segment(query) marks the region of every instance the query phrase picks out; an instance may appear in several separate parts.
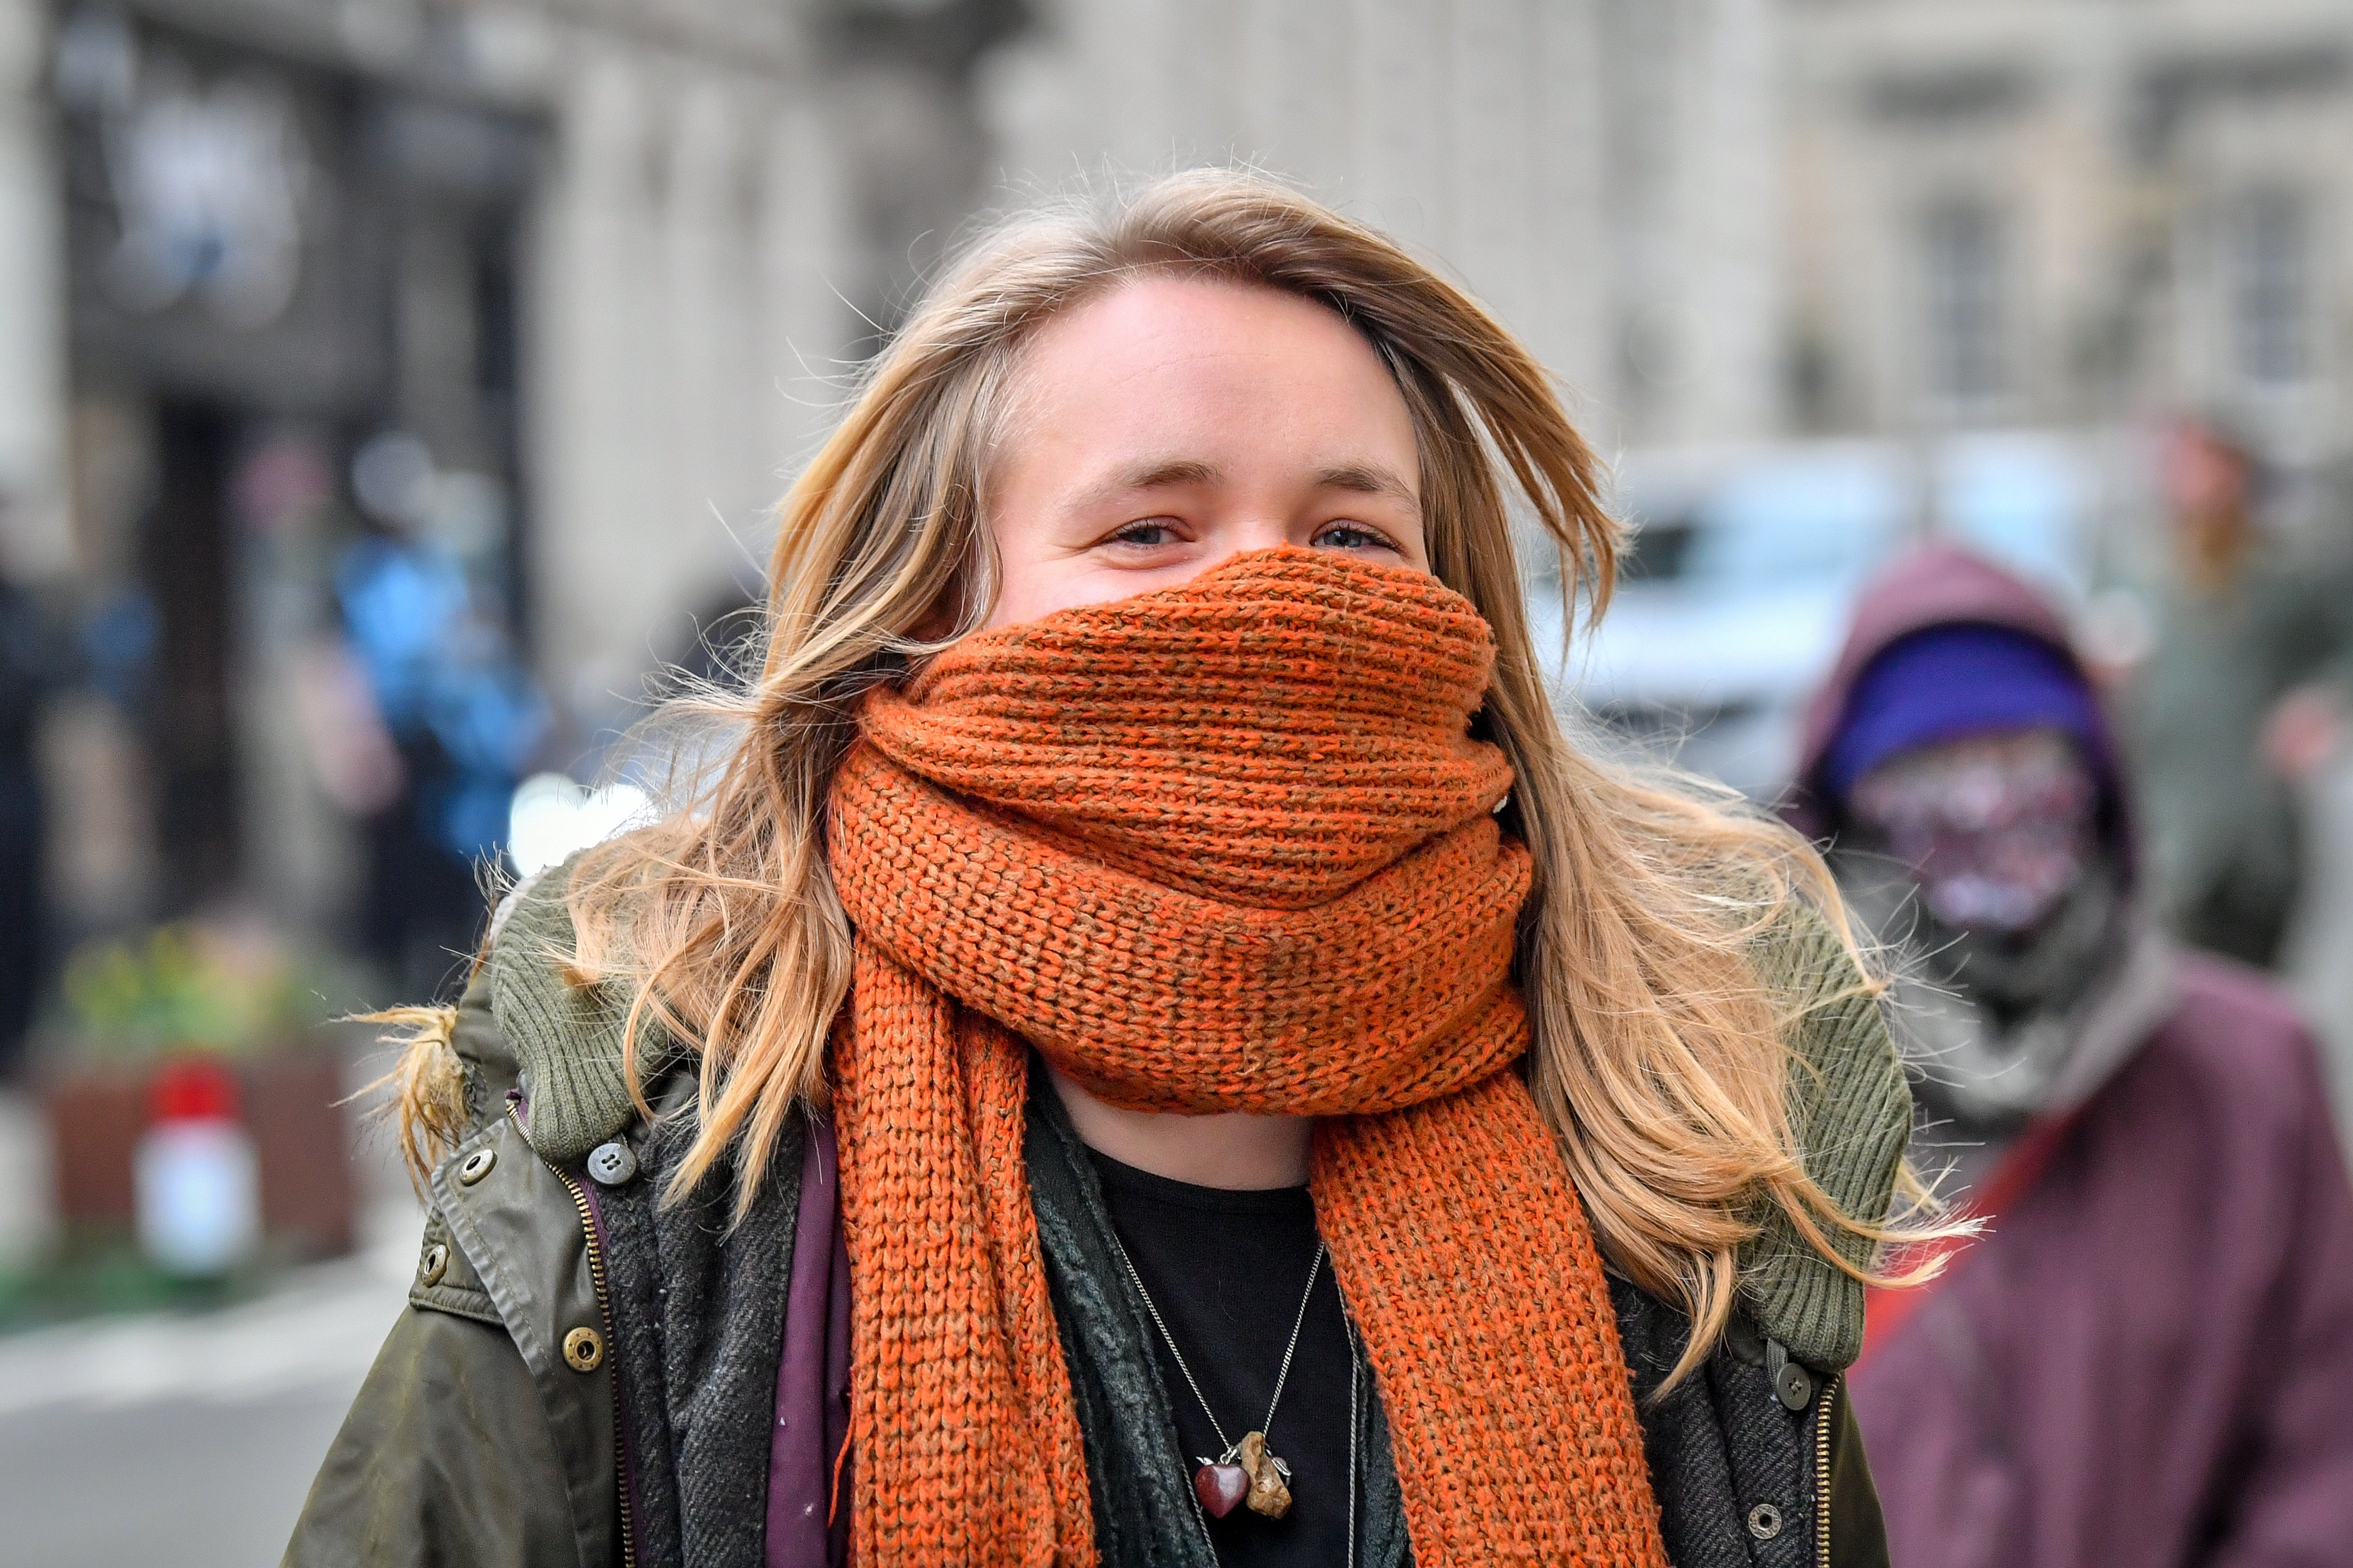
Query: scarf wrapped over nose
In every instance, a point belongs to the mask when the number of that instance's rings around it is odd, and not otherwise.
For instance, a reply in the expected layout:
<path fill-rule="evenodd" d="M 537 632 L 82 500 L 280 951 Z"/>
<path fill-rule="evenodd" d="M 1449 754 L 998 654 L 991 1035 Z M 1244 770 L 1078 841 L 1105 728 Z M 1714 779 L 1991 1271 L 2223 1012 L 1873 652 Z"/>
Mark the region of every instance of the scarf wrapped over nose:
<path fill-rule="evenodd" d="M 1428 576 L 1319 552 L 1282 550 L 1239 557 L 1181 586 L 965 638 L 902 688 L 873 692 L 834 788 L 828 858 L 857 936 L 852 1005 L 833 1059 L 853 1291 L 853 1557 L 861 1563 L 1092 1563 L 1087 1468 L 1022 1166 L 1028 1047 L 1102 1099 L 1137 1110 L 1317 1116 L 1309 1186 L 1335 1272 L 1382 1392 L 1416 1559 L 1662 1565 L 1665 1561 L 1602 1265 L 1560 1154 L 1514 1067 L 1531 1041 L 1510 968 L 1531 858 L 1495 817 L 1513 779 L 1501 751 L 1470 733 L 1493 665 L 1493 635 L 1471 605 Z"/>

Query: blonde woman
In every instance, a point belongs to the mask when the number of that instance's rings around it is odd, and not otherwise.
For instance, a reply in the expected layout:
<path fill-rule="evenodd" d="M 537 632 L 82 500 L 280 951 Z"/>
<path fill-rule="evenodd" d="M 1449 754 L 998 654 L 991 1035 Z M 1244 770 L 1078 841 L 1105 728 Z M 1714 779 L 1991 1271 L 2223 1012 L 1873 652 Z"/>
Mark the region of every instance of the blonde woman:
<path fill-rule="evenodd" d="M 917 309 L 783 506 L 760 674 L 727 710 L 734 750 L 692 805 L 519 890 L 454 1014 L 416 1013 L 402 1110 L 433 1204 L 413 1295 L 313 1489 L 288 1561 L 764 1565 L 838 1563 L 1866 1563 L 1883 1558 L 1876 1506 L 1841 1385 L 1909 1127 L 1905 1085 L 1817 858 L 1780 827 L 1622 774 L 1563 737 L 1530 647 L 1510 510 L 1523 505 L 1572 576 L 1604 599 L 1618 531 L 1597 500 L 1595 465 L 1530 354 L 1479 307 L 1379 236 L 1254 176 L 1203 172 L 1165 179 L 1113 210 L 1031 216 L 987 234 Z"/>

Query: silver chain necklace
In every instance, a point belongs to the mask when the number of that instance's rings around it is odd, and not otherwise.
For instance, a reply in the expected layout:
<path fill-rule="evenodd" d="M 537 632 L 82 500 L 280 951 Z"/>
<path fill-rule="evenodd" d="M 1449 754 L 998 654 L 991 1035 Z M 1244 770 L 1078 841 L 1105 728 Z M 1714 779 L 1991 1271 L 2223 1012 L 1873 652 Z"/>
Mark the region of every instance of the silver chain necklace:
<path fill-rule="evenodd" d="M 1241 1503 L 1267 1518 L 1282 1518 L 1291 1507 L 1291 1468 L 1267 1447 L 1267 1435 L 1280 1404 L 1326 1249 L 1319 1240 L 1265 1418 L 1259 1428 L 1230 1443 L 1181 1351 L 1115 1231 L 1111 1237 L 1129 1279 L 1218 1438 L 1226 1447 L 1219 1458 L 1198 1458 L 1192 1488 L 1196 1509 L 1221 1519 Z M 1351 1429 L 1348 1526 L 1349 1561 L 1353 1564 L 1356 1516 L 1356 1419 L 1355 1339 L 1350 1328 Z"/>

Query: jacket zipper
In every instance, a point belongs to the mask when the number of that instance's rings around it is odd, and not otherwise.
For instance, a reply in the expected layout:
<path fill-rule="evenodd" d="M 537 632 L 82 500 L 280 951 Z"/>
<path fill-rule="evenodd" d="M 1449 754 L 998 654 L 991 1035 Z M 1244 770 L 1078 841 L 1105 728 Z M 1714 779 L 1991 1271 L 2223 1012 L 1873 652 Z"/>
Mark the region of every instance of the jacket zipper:
<path fill-rule="evenodd" d="M 542 1163 L 559 1179 L 570 1197 L 580 1218 L 608 1358 L 617 1353 L 607 1282 L 597 1231 L 586 1194 L 570 1174 L 543 1158 Z M 623 1568 L 636 1568 L 632 1506 L 623 1458 L 622 1408 L 617 1370 L 607 1367 L 615 1422 L 615 1482 Z M 522 1131 L 521 1122 L 511 1107 L 510 1115 Z"/>
<path fill-rule="evenodd" d="M 1815 1439 L 1817 1568 L 1831 1568 L 1831 1439 L 1832 1411 L 1842 1384 L 1842 1373 L 1833 1373 L 1824 1384 L 1820 1406 Z"/>

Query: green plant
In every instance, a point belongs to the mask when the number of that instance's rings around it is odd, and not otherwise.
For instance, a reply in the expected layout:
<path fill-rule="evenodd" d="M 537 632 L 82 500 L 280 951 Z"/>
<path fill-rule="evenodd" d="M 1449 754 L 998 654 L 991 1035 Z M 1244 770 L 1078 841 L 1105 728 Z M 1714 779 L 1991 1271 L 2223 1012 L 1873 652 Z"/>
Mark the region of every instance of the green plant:
<path fill-rule="evenodd" d="M 65 1033 L 79 1054 L 121 1059 L 145 1059 L 174 1050 L 250 1051 L 323 1019 L 326 1011 L 312 989 L 301 984 L 300 968 L 283 944 L 263 931 L 222 924 L 191 921 L 164 925 L 138 938 L 101 940 L 87 944 L 69 962 L 64 978 Z"/>

